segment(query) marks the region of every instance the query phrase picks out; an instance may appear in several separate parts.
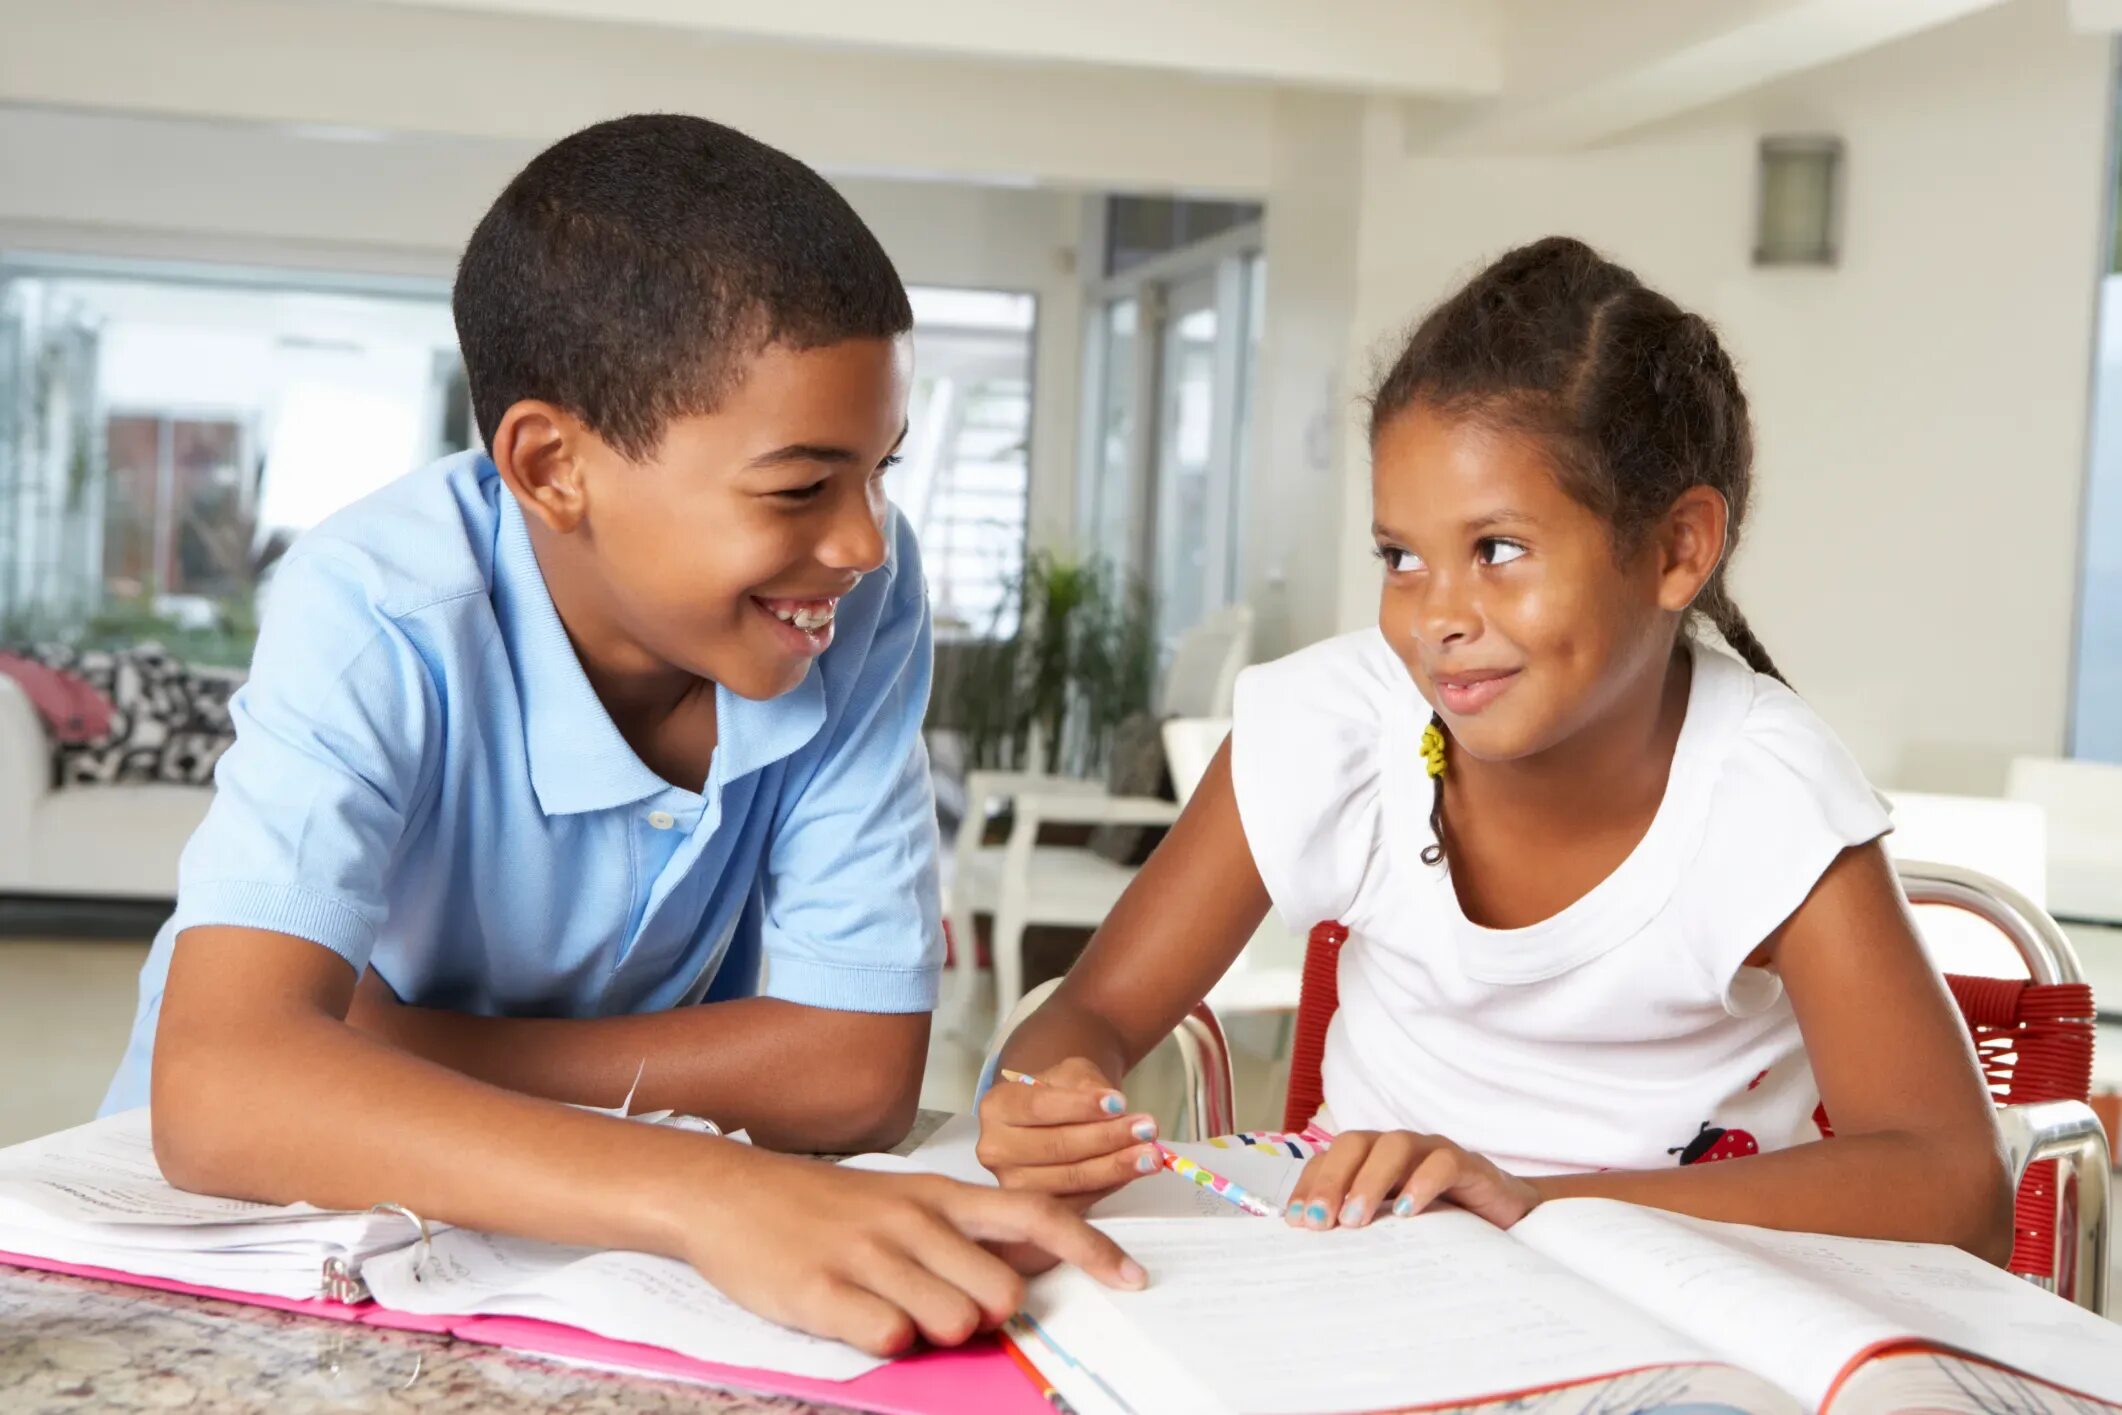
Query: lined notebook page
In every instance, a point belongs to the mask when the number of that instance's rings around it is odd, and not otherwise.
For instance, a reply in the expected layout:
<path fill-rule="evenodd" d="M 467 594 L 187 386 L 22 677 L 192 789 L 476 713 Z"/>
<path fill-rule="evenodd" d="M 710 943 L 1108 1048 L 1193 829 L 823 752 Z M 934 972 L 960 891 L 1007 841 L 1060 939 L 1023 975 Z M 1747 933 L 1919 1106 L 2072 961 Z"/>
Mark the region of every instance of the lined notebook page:
<path fill-rule="evenodd" d="M 1792 1233 L 1698 1220 L 1607 1200 L 1573 1199 L 1546 1204 L 1513 1230 L 1521 1242 L 1580 1272 L 1593 1273 L 1644 1309 L 1750 1369 L 1773 1373 L 1811 1407 L 1821 1403 L 1851 1359 L 1882 1342 L 1919 1339 L 1965 1350 L 2111 1402 L 2122 1402 L 2122 1328 L 1950 1247 Z"/>
<path fill-rule="evenodd" d="M 1466 1400 L 1646 1367 L 1714 1361 L 1705 1347 L 1635 1312 L 1599 1287 L 1544 1259 L 1477 1218 L 1455 1210 L 1318 1234 L 1271 1221 L 1204 1225 L 1188 1219 L 1126 1221 L 1108 1226 L 1153 1276 L 1143 1293 L 1110 1293 L 1067 1269 L 1033 1282 L 1026 1312 L 1051 1342 L 1083 1361 L 1138 1410 L 1170 1394 L 1181 1373 L 1226 1409 L 1260 1415 L 1383 1408 Z M 1131 1338 L 1115 1338 L 1116 1317 Z"/>

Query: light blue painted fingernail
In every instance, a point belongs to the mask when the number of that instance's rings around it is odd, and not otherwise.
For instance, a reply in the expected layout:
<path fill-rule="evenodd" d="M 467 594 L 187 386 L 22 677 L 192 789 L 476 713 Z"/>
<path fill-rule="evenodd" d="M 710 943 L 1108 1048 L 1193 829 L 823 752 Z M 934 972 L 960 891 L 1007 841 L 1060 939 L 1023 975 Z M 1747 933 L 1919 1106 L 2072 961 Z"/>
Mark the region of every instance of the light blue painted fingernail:
<path fill-rule="evenodd" d="M 1360 1199 L 1352 1198 L 1345 1204 L 1340 1217 L 1340 1222 L 1347 1225 L 1355 1225 L 1361 1223 L 1364 1212 L 1364 1207 Z"/>
<path fill-rule="evenodd" d="M 1119 1115 L 1124 1111 L 1125 1107 L 1124 1099 L 1118 1095 L 1109 1093 L 1100 1099 L 1100 1108 L 1109 1115 Z"/>
<path fill-rule="evenodd" d="M 1154 1141 L 1156 1134 L 1156 1127 L 1153 1121 L 1144 1120 L 1135 1124 L 1132 1129 L 1133 1136 L 1136 1140 L 1144 1142 Z"/>
<path fill-rule="evenodd" d="M 1154 1172 L 1158 1166 L 1156 1158 L 1149 1154 L 1144 1154 L 1138 1157 L 1135 1166 L 1137 1172 L 1146 1175 Z"/>
<path fill-rule="evenodd" d="M 1328 1218 L 1328 1210 L 1324 1202 L 1312 1202 L 1307 1211 L 1307 1218 L 1314 1223 L 1323 1224 Z"/>
<path fill-rule="evenodd" d="M 1287 1204 L 1286 1217 L 1293 1220 L 1302 1218 L 1305 1207 L 1303 1201 L 1293 1199 Z"/>
<path fill-rule="evenodd" d="M 1402 1217 L 1412 1216 L 1414 1212 L 1414 1206 L 1411 1197 L 1403 1196 L 1396 1201 L 1393 1208 L 1395 1214 Z"/>

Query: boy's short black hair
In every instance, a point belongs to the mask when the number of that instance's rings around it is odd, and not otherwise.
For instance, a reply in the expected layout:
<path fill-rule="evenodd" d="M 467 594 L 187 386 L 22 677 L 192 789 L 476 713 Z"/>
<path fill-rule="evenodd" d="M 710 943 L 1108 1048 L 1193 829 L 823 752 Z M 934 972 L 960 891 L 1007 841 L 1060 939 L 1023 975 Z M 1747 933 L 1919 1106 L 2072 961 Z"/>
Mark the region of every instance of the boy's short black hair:
<path fill-rule="evenodd" d="M 904 286 L 876 238 L 837 191 L 808 165 L 730 128 L 698 117 L 656 113 L 614 119 L 579 131 L 540 153 L 513 179 L 476 226 L 459 264 L 451 303 L 479 430 L 488 446 L 507 408 L 532 397 L 564 406 L 625 455 L 651 456 L 672 417 L 711 411 L 757 353 L 776 343 L 806 350 L 860 337 L 890 338 L 911 329 L 912 314 Z"/>

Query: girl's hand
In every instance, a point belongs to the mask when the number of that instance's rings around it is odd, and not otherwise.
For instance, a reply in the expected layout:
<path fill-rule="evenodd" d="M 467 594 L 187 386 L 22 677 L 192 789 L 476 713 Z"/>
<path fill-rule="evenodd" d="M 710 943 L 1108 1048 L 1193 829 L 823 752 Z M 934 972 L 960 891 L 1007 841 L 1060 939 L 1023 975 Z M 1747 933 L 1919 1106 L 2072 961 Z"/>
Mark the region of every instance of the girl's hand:
<path fill-rule="evenodd" d="M 1328 1150 L 1309 1161 L 1293 1192 L 1286 1216 L 1288 1223 L 1315 1229 L 1364 1226 L 1383 1213 L 1410 1217 L 1442 1198 L 1507 1230 L 1538 1205 L 1542 1197 L 1527 1181 L 1502 1171 L 1484 1157 L 1465 1150 L 1445 1138 L 1409 1132 L 1354 1132 L 1338 1134 Z"/>
<path fill-rule="evenodd" d="M 1036 1076 L 1036 1086 L 1000 1080 L 984 1096 L 979 1107 L 981 1131 L 975 1155 L 1003 1187 L 1054 1194 L 1080 1209 L 1160 1167 L 1154 1118 L 1144 1114 L 1128 1114 L 1124 1097 L 1092 1062 L 1073 1057 Z"/>

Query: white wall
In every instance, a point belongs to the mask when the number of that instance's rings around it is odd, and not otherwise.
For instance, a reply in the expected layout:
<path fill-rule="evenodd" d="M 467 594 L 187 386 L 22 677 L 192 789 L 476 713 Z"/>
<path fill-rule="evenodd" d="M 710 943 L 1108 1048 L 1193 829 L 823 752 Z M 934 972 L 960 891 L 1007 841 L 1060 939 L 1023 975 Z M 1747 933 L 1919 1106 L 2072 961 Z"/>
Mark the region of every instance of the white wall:
<path fill-rule="evenodd" d="M 1356 315 L 1355 247 L 1362 190 L 1362 108 L 1355 100 L 1284 94 L 1278 104 L 1263 236 L 1267 262 L 1264 328 L 1254 401 L 1244 569 L 1246 600 L 1255 609 L 1254 656 L 1269 658 L 1334 631 L 1339 569 L 1337 557 L 1344 491 L 1340 473 L 1348 410 L 1356 391 L 1345 357 L 1348 330 Z"/>
<path fill-rule="evenodd" d="M 432 136 L 348 140 L 266 125 L 63 112 L 0 105 L 0 247 L 235 261 L 447 279 L 463 242 L 490 200 L 539 146 L 529 141 Z M 1078 197 L 1055 189 L 842 177 L 837 182 L 910 282 L 1030 291 L 1040 299 L 1035 371 L 1032 528 L 1036 544 L 1064 541 L 1070 530 L 1080 305 L 1073 260 L 1080 222 Z"/>
<path fill-rule="evenodd" d="M 2106 190 L 2109 44 L 2068 30 L 2062 5 L 2023 0 L 1599 149 L 1550 157 L 1446 159 L 1407 155 L 1396 138 L 1373 143 L 1365 177 L 1351 359 L 1358 369 L 1391 352 L 1389 337 L 1502 248 L 1554 231 L 1583 236 L 1719 326 L 1751 391 L 1758 433 L 1757 502 L 1734 581 L 1740 603 L 1781 665 L 1881 782 L 1946 789 L 1997 789 L 2010 754 L 2061 749 L 2067 710 L 2090 354 Z M 1768 131 L 1834 132 L 1847 142 L 1848 207 L 1842 262 L 1831 271 L 1759 271 L 1750 266 L 1755 141 Z M 1340 567 L 1339 620 L 1358 625 L 1375 612 L 1376 568 L 1367 555 L 1367 457 L 1351 437 Z"/>

